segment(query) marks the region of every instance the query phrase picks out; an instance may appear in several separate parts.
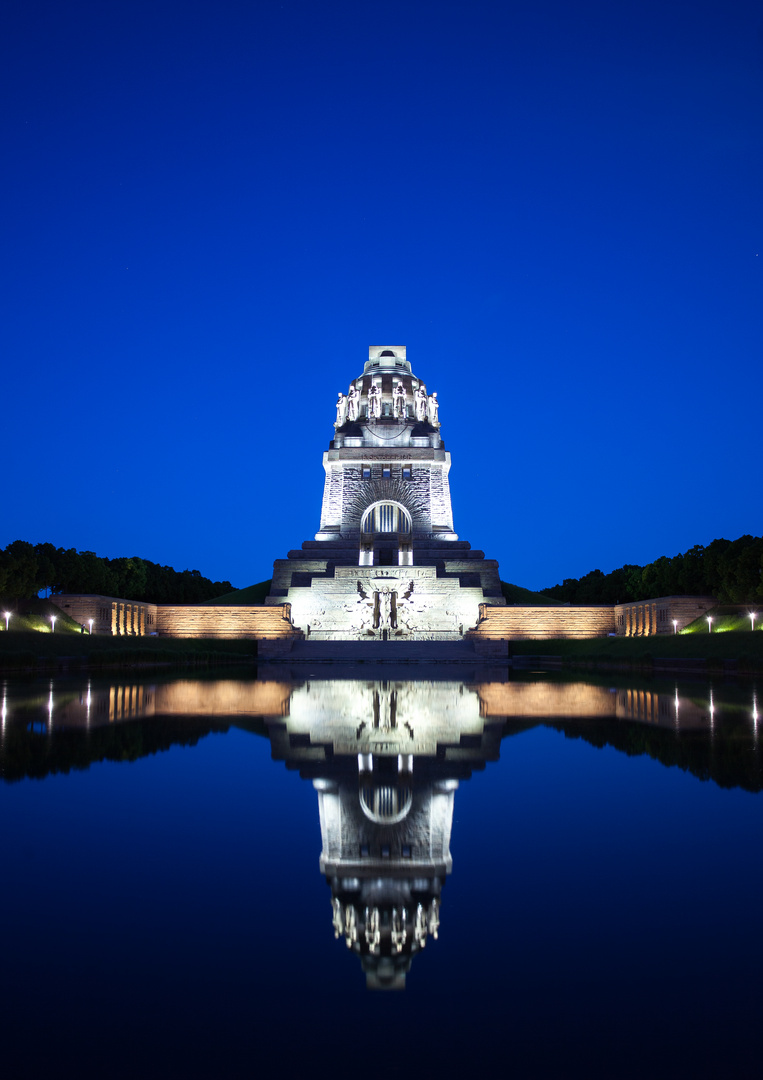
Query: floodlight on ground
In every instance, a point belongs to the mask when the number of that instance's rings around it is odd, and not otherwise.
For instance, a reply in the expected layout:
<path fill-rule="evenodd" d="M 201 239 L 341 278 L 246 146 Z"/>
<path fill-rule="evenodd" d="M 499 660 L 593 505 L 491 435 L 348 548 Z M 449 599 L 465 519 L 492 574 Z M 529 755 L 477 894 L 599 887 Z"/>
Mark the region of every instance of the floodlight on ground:
<path fill-rule="evenodd" d="M 89 629 L 90 635 L 92 635 L 92 631 L 93 625 L 94 620 L 91 618 L 88 620 L 89 624 Z"/>
<path fill-rule="evenodd" d="M 10 612 L 6 611 L 5 613 L 4 611 L 4 617 L 6 621 L 6 630 L 8 630 L 9 626 L 9 620 L 11 616 Z"/>
<path fill-rule="evenodd" d="M 51 616 L 52 632 L 54 632 L 55 628 L 56 616 Z"/>
<path fill-rule="evenodd" d="M 711 616 L 707 616 L 707 620 L 710 634 L 712 631 L 712 621 L 713 621 Z"/>
<path fill-rule="evenodd" d="M 751 622 L 751 630 L 755 631 L 754 630 L 754 624 L 756 616 L 756 612 L 750 612 L 749 615 Z"/>
<path fill-rule="evenodd" d="M 674 629 L 674 634 L 677 634 L 677 620 L 674 619 L 673 621 Z"/>

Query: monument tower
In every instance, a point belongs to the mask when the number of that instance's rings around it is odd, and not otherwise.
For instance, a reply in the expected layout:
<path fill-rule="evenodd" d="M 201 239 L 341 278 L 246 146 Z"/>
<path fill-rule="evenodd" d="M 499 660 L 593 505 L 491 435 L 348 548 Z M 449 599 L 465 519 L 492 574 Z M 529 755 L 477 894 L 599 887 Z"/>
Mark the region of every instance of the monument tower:
<path fill-rule="evenodd" d="M 290 603 L 292 622 L 312 639 L 457 640 L 478 621 L 480 603 L 504 605 L 497 564 L 454 533 L 449 481 L 450 457 L 442 442 L 438 399 L 412 371 L 403 346 L 372 346 L 362 374 L 351 382 L 347 394 L 338 393 L 334 437 L 323 457 L 325 480 L 319 531 L 284 560 L 276 560 L 268 604 Z"/>

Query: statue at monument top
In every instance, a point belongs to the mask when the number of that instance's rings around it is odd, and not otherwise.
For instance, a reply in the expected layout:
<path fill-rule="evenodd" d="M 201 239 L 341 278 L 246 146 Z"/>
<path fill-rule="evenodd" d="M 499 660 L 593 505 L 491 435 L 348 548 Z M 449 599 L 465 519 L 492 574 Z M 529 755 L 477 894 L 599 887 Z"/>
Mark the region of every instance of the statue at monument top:
<path fill-rule="evenodd" d="M 427 417 L 428 397 L 425 385 L 421 383 L 414 393 L 415 405 L 415 413 L 417 421 L 421 422 L 425 421 Z"/>
<path fill-rule="evenodd" d="M 343 426 L 347 418 L 347 397 L 340 391 L 338 394 L 338 398 L 336 403 L 337 417 L 334 426 L 338 428 Z"/>
<path fill-rule="evenodd" d="M 368 414 L 370 418 L 378 418 L 381 414 L 381 386 L 377 383 L 373 383 L 368 391 Z"/>
<path fill-rule="evenodd" d="M 348 402 L 348 419 L 352 422 L 357 421 L 359 412 L 360 398 L 360 392 L 353 383 L 349 389 L 347 398 Z"/>
<path fill-rule="evenodd" d="M 406 417 L 406 387 L 401 383 L 397 383 L 394 388 L 393 393 L 394 416 L 402 418 Z"/>
<path fill-rule="evenodd" d="M 437 392 L 433 392 L 428 401 L 428 418 L 430 423 L 435 427 L 439 427 L 438 413 L 439 405 L 437 397 Z"/>

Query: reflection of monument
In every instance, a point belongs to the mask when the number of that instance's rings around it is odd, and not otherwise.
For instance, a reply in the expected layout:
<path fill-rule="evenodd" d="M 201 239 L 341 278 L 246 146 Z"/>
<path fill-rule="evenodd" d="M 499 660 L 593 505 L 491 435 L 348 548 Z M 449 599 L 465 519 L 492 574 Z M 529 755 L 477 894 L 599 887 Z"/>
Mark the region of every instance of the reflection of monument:
<path fill-rule="evenodd" d="M 498 758 L 504 718 L 492 722 L 483 717 L 478 689 L 454 682 L 336 681 L 308 683 L 292 692 L 290 716 L 268 723 L 273 753 L 314 783 L 318 796 L 322 843 L 320 867 L 331 888 L 334 933 L 360 958 L 369 988 L 402 989 L 413 956 L 438 934 L 441 890 L 452 865 L 450 841 L 455 791 L 460 780 L 470 777 L 472 770 Z"/>
<path fill-rule="evenodd" d="M 276 560 L 268 605 L 290 602 L 292 622 L 313 639 L 459 640 L 479 620 L 479 605 L 505 606 L 496 565 L 454 534 L 448 475 L 451 461 L 441 439 L 438 400 L 412 372 L 404 347 L 372 347 L 362 375 L 352 381 L 347 394 L 338 393 L 334 438 L 323 460 L 326 475 L 319 533 L 283 560 Z"/>

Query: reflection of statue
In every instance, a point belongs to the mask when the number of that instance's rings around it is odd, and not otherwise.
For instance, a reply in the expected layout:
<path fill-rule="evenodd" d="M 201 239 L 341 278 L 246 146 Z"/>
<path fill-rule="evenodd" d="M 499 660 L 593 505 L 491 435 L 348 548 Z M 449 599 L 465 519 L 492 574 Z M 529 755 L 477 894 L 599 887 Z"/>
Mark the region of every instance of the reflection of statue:
<path fill-rule="evenodd" d="M 348 399 L 348 417 L 351 422 L 355 422 L 358 418 L 360 399 L 360 393 L 354 384 L 349 388 Z"/>
<path fill-rule="evenodd" d="M 414 394 L 415 413 L 417 421 L 421 422 L 425 421 L 427 417 L 428 398 L 425 385 L 421 383 Z"/>
<path fill-rule="evenodd" d="M 336 405 L 337 413 L 337 417 L 334 427 L 342 427 L 346 421 L 347 415 L 347 397 L 340 390 Z"/>
<path fill-rule="evenodd" d="M 398 383 L 394 388 L 393 393 L 393 408 L 395 417 L 406 418 L 406 389 L 402 383 Z"/>
<path fill-rule="evenodd" d="M 439 426 L 438 414 L 439 404 L 437 397 L 437 393 L 435 392 L 428 398 L 428 418 L 430 423 L 434 426 Z"/>
<path fill-rule="evenodd" d="M 368 408 L 369 418 L 378 418 L 381 414 L 381 388 L 378 383 L 373 383 L 369 389 L 368 394 Z"/>

